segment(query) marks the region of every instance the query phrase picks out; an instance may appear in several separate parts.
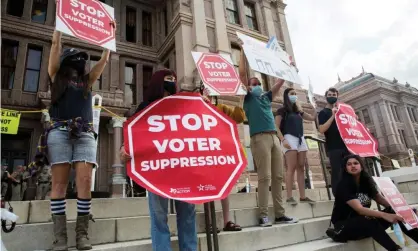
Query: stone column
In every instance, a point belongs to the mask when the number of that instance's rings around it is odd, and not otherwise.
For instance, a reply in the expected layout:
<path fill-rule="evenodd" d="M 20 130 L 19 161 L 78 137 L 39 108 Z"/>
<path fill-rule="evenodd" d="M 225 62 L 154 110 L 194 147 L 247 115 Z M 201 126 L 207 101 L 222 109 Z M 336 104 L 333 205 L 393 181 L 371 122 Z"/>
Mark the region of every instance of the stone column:
<path fill-rule="evenodd" d="M 249 29 L 246 19 L 245 12 L 245 5 L 243 0 L 238 0 L 236 1 L 237 3 L 239 19 L 241 26 L 245 29 Z M 223 0 L 222 2 L 224 2 Z"/>
<path fill-rule="evenodd" d="M 47 8 L 46 19 L 45 24 L 49 26 L 55 26 L 54 24 L 56 12 L 56 6 L 55 1 L 48 1 Z"/>
<path fill-rule="evenodd" d="M 125 188 L 126 180 L 123 170 L 124 166 L 121 161 L 119 154 L 120 148 L 122 144 L 122 132 L 123 122 L 127 119 L 125 118 L 122 119 L 113 117 L 111 122 L 113 127 L 113 163 L 112 167 L 113 171 L 112 180 L 112 197 L 121 197 L 123 194 L 123 189 Z"/>
<path fill-rule="evenodd" d="M 370 113 L 372 117 L 373 124 L 376 131 L 376 136 L 378 141 L 379 147 L 379 148 L 383 149 L 386 148 L 386 141 L 381 129 L 380 122 L 378 118 L 376 109 L 375 104 L 372 104 L 370 107 Z M 388 150 L 387 148 L 386 151 Z"/>
<path fill-rule="evenodd" d="M 219 53 L 225 53 L 230 54 L 230 48 L 229 41 L 227 38 L 227 34 L 226 21 L 224 8 L 223 1 L 212 1 L 213 7 L 213 11 L 215 22 L 215 30 L 216 44 L 216 48 Z"/>
<path fill-rule="evenodd" d="M 33 2 L 32 4 L 33 0 L 24 0 L 24 5 L 22 17 L 22 20 L 29 21 L 30 21 L 32 16 L 31 13 Z M 12 1 L 14 0 L 10 0 L 8 1 Z"/>
<path fill-rule="evenodd" d="M 207 33 L 205 14 L 204 7 L 204 0 L 192 0 L 191 7 L 191 9 L 193 17 L 193 39 L 194 43 L 193 48 L 194 51 L 200 51 L 207 52 L 209 47 L 209 43 Z"/>
<path fill-rule="evenodd" d="M 25 64 L 27 52 L 27 48 L 28 44 L 26 40 L 21 40 L 19 43 L 18 52 L 14 77 L 13 88 L 11 92 L 11 99 L 20 102 L 21 98 L 21 96 L 24 84 L 25 68 L 26 64 Z"/>
<path fill-rule="evenodd" d="M 293 57 L 295 61 L 295 59 L 294 54 L 291 42 L 290 35 L 288 28 L 285 14 L 284 10 L 286 6 L 287 5 L 280 1 L 278 1 L 277 4 L 278 8 L 280 25 L 280 29 L 282 34 L 277 34 L 278 38 L 283 37 L 283 41 L 285 45 L 285 49 L 287 53 Z"/>
<path fill-rule="evenodd" d="M 268 1 L 262 1 L 260 2 L 264 18 L 264 21 L 263 19 L 266 29 L 266 35 L 270 38 L 271 36 L 275 36 L 279 39 L 280 38 L 279 34 L 276 35 L 274 23 L 273 15 L 271 7 L 271 3 Z M 259 25 L 261 30 L 262 25 Z"/>
<path fill-rule="evenodd" d="M 395 132 L 393 127 L 391 126 L 395 123 L 389 112 L 388 108 L 385 101 L 380 101 L 379 104 L 383 119 L 384 123 L 383 122 L 388 142 L 388 151 L 390 152 L 394 150 L 396 150 L 396 146 L 399 145 L 397 137 L 397 132 Z"/>
<path fill-rule="evenodd" d="M 418 141 L 414 134 L 414 127 L 411 119 L 408 112 L 406 104 L 404 102 L 404 104 L 400 106 L 400 112 L 401 120 L 405 125 L 405 129 L 406 137 L 405 139 L 408 146 L 409 147 L 415 146 L 418 145 Z"/>

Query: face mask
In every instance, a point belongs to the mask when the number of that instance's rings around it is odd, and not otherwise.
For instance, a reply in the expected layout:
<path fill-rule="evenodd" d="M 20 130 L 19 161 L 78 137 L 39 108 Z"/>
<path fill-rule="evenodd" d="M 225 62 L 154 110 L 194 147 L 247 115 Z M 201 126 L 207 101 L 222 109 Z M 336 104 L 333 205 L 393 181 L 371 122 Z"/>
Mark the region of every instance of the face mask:
<path fill-rule="evenodd" d="M 164 81 L 164 90 L 165 90 L 172 95 L 176 93 L 176 83 L 173 81 Z"/>
<path fill-rule="evenodd" d="M 251 92 L 256 96 L 261 96 L 261 95 L 263 91 L 260 85 L 252 87 L 252 91 Z"/>
<path fill-rule="evenodd" d="M 295 95 L 289 95 L 289 99 L 292 104 L 294 104 L 297 100 L 298 97 Z"/>
<path fill-rule="evenodd" d="M 337 101 L 337 97 L 327 97 L 326 99 L 329 104 L 335 104 Z"/>

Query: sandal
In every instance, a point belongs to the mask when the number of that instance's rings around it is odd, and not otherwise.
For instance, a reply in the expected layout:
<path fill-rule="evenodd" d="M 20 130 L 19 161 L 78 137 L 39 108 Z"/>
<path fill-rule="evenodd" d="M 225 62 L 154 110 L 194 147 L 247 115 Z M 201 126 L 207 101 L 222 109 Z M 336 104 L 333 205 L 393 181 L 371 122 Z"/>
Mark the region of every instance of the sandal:
<path fill-rule="evenodd" d="M 225 231 L 240 231 L 242 230 L 241 226 L 240 226 L 236 224 L 231 221 L 227 222 L 227 223 L 223 229 Z"/>

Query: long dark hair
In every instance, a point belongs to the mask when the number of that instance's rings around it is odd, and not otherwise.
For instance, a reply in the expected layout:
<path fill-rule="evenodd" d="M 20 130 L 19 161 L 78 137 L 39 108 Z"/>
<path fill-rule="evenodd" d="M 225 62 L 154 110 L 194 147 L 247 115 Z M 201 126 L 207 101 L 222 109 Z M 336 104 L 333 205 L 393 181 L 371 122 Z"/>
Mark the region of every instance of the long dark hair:
<path fill-rule="evenodd" d="M 348 172 L 346 166 L 349 159 L 355 159 L 359 162 L 361 166 L 360 179 L 360 186 L 364 186 L 365 187 L 373 194 L 377 192 L 376 184 L 373 179 L 366 170 L 365 164 L 359 155 L 347 155 L 343 160 L 343 167 L 342 165 L 343 170 L 340 184 L 348 184 L 345 182 L 347 182 L 351 185 L 358 188 L 359 186 L 356 182 L 354 176 L 349 173 Z"/>
<path fill-rule="evenodd" d="M 61 65 L 53 80 L 49 77 L 49 81 L 51 92 L 51 103 L 54 104 L 60 99 L 66 90 L 67 88 L 68 82 L 73 79 L 73 72 L 76 71 L 76 70 L 69 66 L 65 64 L 61 64 Z M 84 72 L 77 72 L 78 76 L 78 81 L 87 81 L 87 79 L 84 79 L 86 73 L 84 69 Z M 84 83 L 84 97 L 87 98 L 87 95 L 89 91 L 87 88 L 87 83 Z"/>
<path fill-rule="evenodd" d="M 291 104 L 289 97 L 289 92 L 295 90 L 292 88 L 288 88 L 284 91 L 283 98 L 283 106 L 286 111 L 287 112 L 291 113 L 292 112 L 299 112 L 299 108 L 296 103 Z"/>
<path fill-rule="evenodd" d="M 150 102 L 150 103 L 155 101 L 164 97 L 164 78 L 169 75 L 173 75 L 176 79 L 176 84 L 177 82 L 177 76 L 175 72 L 169 69 L 163 69 L 157 71 L 153 74 L 151 78 L 147 89 L 144 96 L 144 101 Z M 178 85 L 177 88 L 178 90 Z"/>

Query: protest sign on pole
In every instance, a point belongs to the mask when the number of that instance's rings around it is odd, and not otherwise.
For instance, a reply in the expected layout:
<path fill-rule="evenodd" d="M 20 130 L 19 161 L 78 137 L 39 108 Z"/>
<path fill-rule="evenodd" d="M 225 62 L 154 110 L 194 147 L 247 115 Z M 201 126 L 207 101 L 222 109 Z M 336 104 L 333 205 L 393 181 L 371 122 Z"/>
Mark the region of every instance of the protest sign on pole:
<path fill-rule="evenodd" d="M 247 164 L 239 139 L 236 123 L 212 105 L 207 103 L 196 93 L 182 93 L 167 97 L 153 103 L 127 121 L 124 125 L 124 132 L 125 150 L 132 158 L 127 164 L 127 174 L 137 183 L 149 191 L 164 197 L 196 204 L 225 198 L 234 186 Z"/>
<path fill-rule="evenodd" d="M 246 95 L 246 90 L 241 87 L 241 82 L 238 74 L 235 69 L 231 58 L 229 55 L 225 54 L 203 53 L 201 52 L 191 52 L 196 65 L 197 69 L 202 80 L 209 93 L 210 96 L 225 95 Z"/>
<path fill-rule="evenodd" d="M 114 19 L 114 8 L 99 1 L 93 0 L 58 0 L 56 10 L 56 29 L 60 31 L 88 42 L 111 50 L 116 52 L 116 44 L 114 28 L 112 27 L 111 23 Z"/>
<path fill-rule="evenodd" d="M 97 135 L 96 144 L 96 149 L 98 145 L 99 133 L 100 113 L 101 113 L 102 97 L 99 95 L 97 94 L 92 97 L 93 113 L 93 128 Z M 94 191 L 95 183 L 95 179 L 96 169 L 98 168 L 98 164 L 95 169 L 94 167 L 92 170 L 92 174 L 91 191 Z M 94 107 L 96 106 L 96 99 L 98 100 L 98 104 L 97 105 L 100 107 Z"/>
<path fill-rule="evenodd" d="M 407 203 L 403 196 L 389 177 L 373 177 L 380 191 L 384 196 L 394 211 L 403 218 L 408 225 L 412 228 L 418 228 L 418 217 Z"/>
<path fill-rule="evenodd" d="M 237 36 L 243 43 L 243 49 L 251 69 L 258 72 L 281 79 L 294 83 L 302 85 L 302 82 L 297 72 L 296 67 L 290 65 L 291 60 L 287 53 L 282 53 L 266 48 L 267 44 L 263 42 L 238 32 L 237 31 Z"/>
<path fill-rule="evenodd" d="M 357 116 L 354 111 L 352 107 L 346 104 L 340 103 L 338 105 L 338 111 L 335 116 L 335 120 L 339 131 L 342 138 L 347 148 L 351 153 L 356 154 L 362 157 L 367 157 L 378 156 L 379 154 L 377 151 L 377 142 L 374 138 L 361 122 L 357 120 Z"/>

